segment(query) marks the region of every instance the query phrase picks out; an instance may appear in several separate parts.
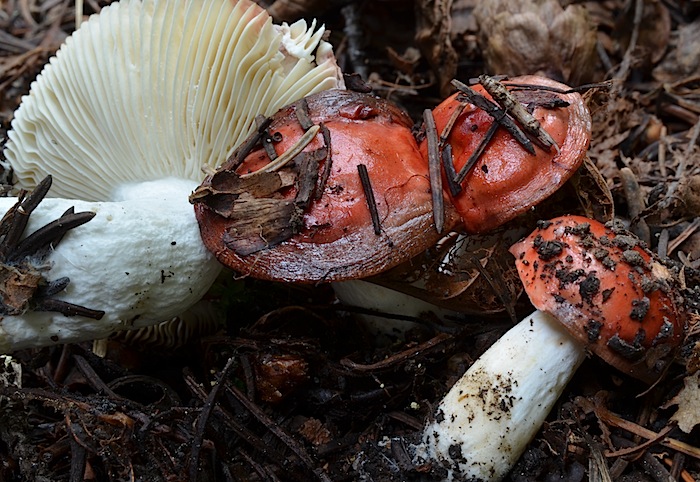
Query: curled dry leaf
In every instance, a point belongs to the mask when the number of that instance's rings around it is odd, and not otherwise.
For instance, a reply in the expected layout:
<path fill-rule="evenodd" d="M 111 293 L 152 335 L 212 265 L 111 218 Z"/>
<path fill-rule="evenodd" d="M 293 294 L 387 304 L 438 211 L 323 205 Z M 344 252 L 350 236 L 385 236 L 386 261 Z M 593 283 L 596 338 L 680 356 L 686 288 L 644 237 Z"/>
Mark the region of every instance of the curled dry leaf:
<path fill-rule="evenodd" d="M 511 307 L 522 291 L 522 287 L 512 262 L 512 257 L 507 248 L 525 232 L 520 231 L 498 230 L 494 233 L 465 236 L 454 232 L 443 239 L 434 247 L 422 253 L 417 257 L 371 279 L 375 283 L 402 292 L 440 307 L 466 314 L 477 314 L 481 315 L 498 314 Z"/>
<path fill-rule="evenodd" d="M 635 28 L 637 36 L 636 47 L 633 54 L 636 62 L 649 66 L 660 61 L 665 52 L 669 42 L 671 27 L 671 18 L 667 7 L 660 0 L 646 0 L 642 2 L 626 2 L 626 8 L 617 17 L 613 31 L 613 36 L 619 44 L 619 48 L 623 52 L 628 48 Z M 639 3 L 643 5 L 640 24 L 636 26 L 633 20 L 637 14 L 634 10 Z"/>
<path fill-rule="evenodd" d="M 684 388 L 663 407 L 666 408 L 673 405 L 677 405 L 677 411 L 671 416 L 671 420 L 677 422 L 680 429 L 686 433 L 690 433 L 694 427 L 700 424 L 700 370 L 694 374 L 684 378 Z"/>
<path fill-rule="evenodd" d="M 680 78 L 688 77 L 700 74 L 700 42 L 697 41 L 700 36 L 700 19 L 697 19 L 693 22 L 686 25 L 679 26 L 678 30 L 672 33 L 670 47 L 668 52 L 659 65 L 653 71 L 654 78 L 660 82 L 669 83 L 675 82 Z"/>
<path fill-rule="evenodd" d="M 457 71 L 457 64 L 458 56 L 452 44 L 451 37 L 452 32 L 450 10 L 453 1 L 443 0 L 418 0 L 416 4 L 416 41 L 438 79 L 438 85 L 443 96 L 449 95 L 452 90 L 450 83 Z"/>

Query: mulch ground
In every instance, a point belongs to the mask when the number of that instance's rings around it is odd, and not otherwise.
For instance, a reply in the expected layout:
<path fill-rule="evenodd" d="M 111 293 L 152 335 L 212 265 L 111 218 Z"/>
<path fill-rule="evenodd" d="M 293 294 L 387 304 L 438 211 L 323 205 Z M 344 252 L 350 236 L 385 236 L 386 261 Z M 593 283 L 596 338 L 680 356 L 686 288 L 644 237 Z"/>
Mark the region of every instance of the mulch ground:
<path fill-rule="evenodd" d="M 436 320 L 423 320 L 424 329 L 399 342 L 377 347 L 370 335 L 335 298 L 329 286 L 293 286 L 236 278 L 229 272 L 222 283 L 223 323 L 168 342 L 141 336 L 117 337 L 102 346 L 107 356 L 97 356 L 89 343 L 15 352 L 16 365 L 5 365 L 0 386 L 0 481 L 121 480 L 258 480 L 263 481 L 430 480 L 427 466 L 415 467 L 405 451 L 451 383 L 510 325 L 509 315 L 471 316 L 448 328 Z M 453 0 L 450 22 L 435 1 L 322 1 L 276 2 L 274 13 L 283 19 L 318 17 L 332 32 L 330 37 L 344 71 L 361 73 L 378 94 L 399 103 L 418 121 L 424 108 L 435 106 L 448 91 L 450 78 L 467 80 L 485 72 L 510 75 L 538 71 L 583 89 L 593 116 L 593 141 L 588 155 L 600 176 L 575 188 L 579 196 L 589 194 L 603 216 L 613 213 L 677 271 L 685 291 L 690 330 L 676 361 L 661 381 L 649 388 L 592 359 L 586 361 L 507 480 L 700 481 L 700 330 L 697 323 L 700 295 L 700 3 L 696 0 L 613 0 L 578 3 L 572 19 L 556 24 L 554 2 L 546 2 L 549 21 L 534 22 L 541 12 L 528 2 L 491 1 L 492 10 L 473 15 L 476 1 Z M 46 62 L 74 27 L 74 2 L 55 0 L 5 0 L 0 7 L 0 140 L 9 128 L 13 112 Z M 86 16 L 110 2 L 85 0 Z M 506 22 L 496 14 L 507 6 L 512 9 Z"/>

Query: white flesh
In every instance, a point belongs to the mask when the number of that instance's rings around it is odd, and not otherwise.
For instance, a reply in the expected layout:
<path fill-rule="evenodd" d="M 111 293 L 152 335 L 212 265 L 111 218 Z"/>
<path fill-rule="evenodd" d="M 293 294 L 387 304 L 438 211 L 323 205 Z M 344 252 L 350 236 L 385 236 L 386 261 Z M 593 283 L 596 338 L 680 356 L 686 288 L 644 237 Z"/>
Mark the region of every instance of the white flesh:
<path fill-rule="evenodd" d="M 222 268 L 202 244 L 196 218 L 186 195 L 196 186 L 196 182 L 172 179 L 132 186 L 121 193 L 132 197 L 118 202 L 91 202 L 51 198 L 43 201 L 31 216 L 26 235 L 61 216 L 72 205 L 76 212 L 91 211 L 97 214 L 91 221 L 70 231 L 48 257 L 45 277 L 50 281 L 65 276 L 71 279 L 66 291 L 57 294 L 54 298 L 106 312 L 101 321 L 78 316 L 69 317 L 53 312 L 28 311 L 23 316 L 4 316 L 0 321 L 0 353 L 28 347 L 37 347 L 60 343 L 83 341 L 107 336 L 116 330 L 153 324 L 180 314 L 201 298 L 211 285 Z M 0 198 L 0 216 L 15 203 L 16 198 Z"/>
<path fill-rule="evenodd" d="M 508 473 L 539 429 L 561 393 L 585 357 L 585 351 L 582 345 L 567 333 L 557 320 L 544 312 L 536 311 L 510 330 L 481 356 L 452 388 L 438 406 L 434 420 L 429 422 L 424 431 L 422 444 L 417 449 L 417 456 L 447 469 L 445 480 L 470 480 L 499 481 Z"/>

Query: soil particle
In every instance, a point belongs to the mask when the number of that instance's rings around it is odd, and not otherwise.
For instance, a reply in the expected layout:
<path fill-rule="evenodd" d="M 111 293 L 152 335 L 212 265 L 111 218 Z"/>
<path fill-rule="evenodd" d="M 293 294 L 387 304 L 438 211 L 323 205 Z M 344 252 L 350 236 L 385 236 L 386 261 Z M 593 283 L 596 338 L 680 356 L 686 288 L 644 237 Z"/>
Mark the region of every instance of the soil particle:
<path fill-rule="evenodd" d="M 646 316 L 650 308 L 650 302 L 649 298 L 645 297 L 641 299 L 633 300 L 632 303 L 633 308 L 630 314 L 630 318 L 641 322 Z"/>
<path fill-rule="evenodd" d="M 598 292 L 600 288 L 601 283 L 599 278 L 593 273 L 589 273 L 583 281 L 579 285 L 579 291 L 582 299 L 591 303 L 593 302 L 593 298 Z"/>
<path fill-rule="evenodd" d="M 544 241 L 541 236 L 537 236 L 534 241 L 534 244 L 537 249 L 538 254 L 541 259 L 547 261 L 560 255 L 564 247 L 564 243 L 557 241 Z"/>

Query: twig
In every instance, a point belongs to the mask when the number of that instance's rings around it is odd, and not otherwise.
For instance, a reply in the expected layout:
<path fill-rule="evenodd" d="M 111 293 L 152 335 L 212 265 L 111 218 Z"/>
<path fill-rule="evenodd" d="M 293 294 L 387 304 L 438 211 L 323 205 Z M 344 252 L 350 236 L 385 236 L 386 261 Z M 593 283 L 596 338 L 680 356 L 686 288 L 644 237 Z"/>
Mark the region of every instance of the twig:
<path fill-rule="evenodd" d="M 503 126 L 530 154 L 535 155 L 535 150 L 530 140 L 510 116 L 502 109 L 463 83 L 457 80 L 453 80 L 452 83 L 470 102 L 491 116 L 495 122 Z"/>
<path fill-rule="evenodd" d="M 71 459 L 69 477 L 69 482 L 82 482 L 84 478 L 87 459 L 87 449 L 83 444 L 79 442 L 78 437 L 74 430 L 68 413 L 66 413 L 64 418 L 69 435 L 71 454 Z"/>
<path fill-rule="evenodd" d="M 331 482 L 327 475 L 315 464 L 303 446 L 281 429 L 278 424 L 263 412 L 254 404 L 233 384 L 229 384 L 226 388 L 228 394 L 232 395 L 241 405 L 248 410 L 250 414 L 267 427 L 270 432 L 274 435 L 291 449 L 310 471 L 312 471 L 321 482 Z"/>
<path fill-rule="evenodd" d="M 439 149 L 439 140 L 434 118 L 430 109 L 425 109 L 423 113 L 423 118 L 425 126 L 427 144 L 429 171 L 429 177 L 431 189 L 433 216 L 436 232 L 443 233 L 445 215 L 444 210 L 442 181 L 441 168 L 440 170 L 441 161 Z"/>
<path fill-rule="evenodd" d="M 635 0 L 634 8 L 635 8 L 632 30 L 629 43 L 624 55 L 623 60 L 617 73 L 614 79 L 621 80 L 626 79 L 630 69 L 633 58 L 633 53 L 636 48 L 639 35 L 639 30 L 643 15 L 644 4 L 644 0 Z M 616 84 L 621 87 L 622 83 Z"/>
<path fill-rule="evenodd" d="M 235 171 L 243 162 L 248 155 L 261 140 L 272 122 L 272 118 L 268 117 L 262 122 L 258 124 L 257 129 L 248 136 L 239 147 L 231 156 L 231 163 L 230 170 Z"/>
<path fill-rule="evenodd" d="M 465 164 L 460 170 L 456 177 L 455 182 L 461 186 L 461 184 L 483 153 L 486 148 L 493 138 L 499 126 L 499 122 L 493 122 L 490 126 L 478 145 L 474 150 Z"/>
<path fill-rule="evenodd" d="M 377 206 L 368 171 L 366 165 L 358 163 L 357 168 L 364 194 L 370 213 L 375 235 L 381 235 L 381 226 Z"/>
<path fill-rule="evenodd" d="M 442 150 L 441 156 L 442 166 L 444 170 L 450 192 L 450 194 L 454 197 L 458 196 L 462 190 L 461 184 L 456 181 L 458 177 L 455 169 L 452 152 L 452 147 L 450 144 L 446 144 Z"/>
<path fill-rule="evenodd" d="M 643 438 L 658 440 L 659 434 L 651 430 L 645 428 L 635 423 L 624 419 L 602 407 L 597 405 L 594 410 L 597 415 L 603 422 L 628 431 Z M 663 437 L 657 441 L 662 445 L 700 460 L 700 449 L 684 442 L 668 437 Z"/>
<path fill-rule="evenodd" d="M 2 219 L 3 231 L 6 231 L 5 237 L 0 244 L 0 257 L 5 258 L 10 252 L 14 250 L 22 235 L 28 223 L 29 217 L 34 210 L 45 197 L 52 184 L 52 176 L 47 176 L 41 181 L 31 193 L 24 195 L 20 195 L 18 201 Z M 11 224 L 5 228 L 6 222 Z"/>
<path fill-rule="evenodd" d="M 310 117 L 310 114 L 308 104 L 305 97 L 296 102 L 294 111 L 300 125 L 301 125 L 302 129 L 306 131 L 311 128 L 314 124 Z"/>
<path fill-rule="evenodd" d="M 680 160 L 675 173 L 675 180 L 669 185 L 664 199 L 660 203 L 660 208 L 666 208 L 670 205 L 672 201 L 680 181 L 684 178 L 687 162 L 691 157 L 696 144 L 700 135 L 700 120 L 698 120 L 692 128 L 690 138 L 686 147 L 684 154 L 680 156 Z"/>
<path fill-rule="evenodd" d="M 669 243 L 667 248 L 666 255 L 670 256 L 673 251 L 674 251 L 686 240 L 696 231 L 700 228 L 700 217 L 696 217 L 693 222 L 688 225 L 681 234 L 676 237 L 673 241 Z"/>
<path fill-rule="evenodd" d="M 392 355 L 376 363 L 368 364 L 359 364 L 347 358 L 342 359 L 340 363 L 347 368 L 351 369 L 358 372 L 373 372 L 379 370 L 384 370 L 389 369 L 398 364 L 414 358 L 441 347 L 443 343 L 453 338 L 452 335 L 442 333 L 421 344 L 410 348 L 401 352 Z"/>
<path fill-rule="evenodd" d="M 219 406 L 215 405 L 214 409 L 216 414 L 221 417 L 224 423 L 244 441 L 259 452 L 266 455 L 270 460 L 278 463 L 283 459 L 283 455 L 273 447 L 266 443 L 259 437 L 230 414 Z M 184 378 L 187 385 L 194 395 L 204 401 L 207 399 L 207 394 L 203 389 L 192 377 L 188 372 Z"/>
<path fill-rule="evenodd" d="M 270 133 L 268 129 L 263 127 L 262 130 L 261 141 L 264 149 L 270 160 L 274 161 L 278 156 L 274 147 L 273 143 L 275 139 Z M 259 132 L 264 125 L 267 119 L 261 115 L 257 115 L 255 119 L 256 125 Z"/>
<path fill-rule="evenodd" d="M 559 146 L 549 133 L 542 128 L 538 120 L 524 108 L 522 104 L 514 97 L 504 85 L 493 78 L 486 75 L 480 75 L 479 80 L 484 88 L 500 106 L 520 124 L 525 132 L 531 136 L 542 147 L 547 150 L 553 146 L 558 154 L 560 151 Z"/>
<path fill-rule="evenodd" d="M 217 377 L 216 383 L 208 395 L 205 403 L 197 420 L 195 435 L 192 442 L 192 446 L 190 454 L 189 467 L 189 481 L 196 482 L 198 474 L 199 457 L 203 443 L 205 429 L 212 411 L 215 405 L 215 401 L 221 386 L 228 377 L 228 374 L 233 366 L 234 356 L 228 359 L 224 368 Z"/>
<path fill-rule="evenodd" d="M 242 179 L 250 177 L 263 172 L 274 172 L 282 168 L 296 156 L 313 141 L 320 129 L 320 125 L 312 125 L 295 143 L 281 155 L 274 160 L 258 170 L 240 175 Z M 234 171 L 234 168 L 229 169 Z"/>
<path fill-rule="evenodd" d="M 320 123 L 320 129 L 326 149 L 326 156 L 323 171 L 319 179 L 319 183 L 315 192 L 315 199 L 319 200 L 322 196 L 331 173 L 333 163 L 332 154 L 331 137 L 329 129 L 322 123 Z"/>
<path fill-rule="evenodd" d="M 454 109 L 447 123 L 443 129 L 440 135 L 440 147 L 443 148 L 447 145 L 447 141 L 458 118 L 463 112 L 465 108 L 468 104 L 464 102 L 459 102 L 458 107 Z"/>

